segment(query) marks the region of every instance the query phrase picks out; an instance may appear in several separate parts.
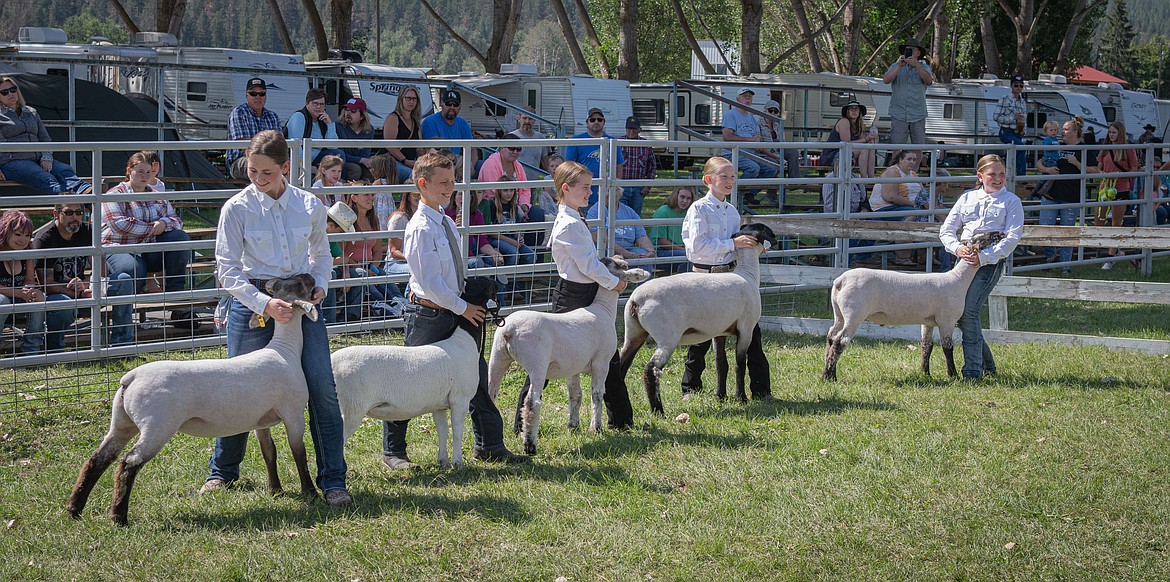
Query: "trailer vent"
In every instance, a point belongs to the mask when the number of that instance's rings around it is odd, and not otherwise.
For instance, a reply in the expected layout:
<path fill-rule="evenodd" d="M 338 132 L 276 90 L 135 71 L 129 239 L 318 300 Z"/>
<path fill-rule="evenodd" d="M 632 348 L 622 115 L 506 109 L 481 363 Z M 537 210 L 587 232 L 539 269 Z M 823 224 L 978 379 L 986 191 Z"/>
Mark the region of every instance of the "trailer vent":
<path fill-rule="evenodd" d="M 153 31 L 146 31 L 144 32 L 139 32 L 134 35 L 134 44 L 139 46 L 162 47 L 178 47 L 177 36 L 168 33 Z"/>
<path fill-rule="evenodd" d="M 67 44 L 67 35 L 62 29 L 45 27 L 21 27 L 18 32 L 18 40 L 22 43 L 53 44 Z"/>

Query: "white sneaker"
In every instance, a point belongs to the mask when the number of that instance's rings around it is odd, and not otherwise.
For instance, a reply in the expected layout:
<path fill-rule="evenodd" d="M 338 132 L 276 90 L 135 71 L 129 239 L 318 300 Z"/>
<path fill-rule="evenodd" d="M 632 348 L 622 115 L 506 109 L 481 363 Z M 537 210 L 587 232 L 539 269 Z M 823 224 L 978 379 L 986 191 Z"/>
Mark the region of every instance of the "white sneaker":
<path fill-rule="evenodd" d="M 1108 261 L 1102 264 L 1102 270 L 1109 270 L 1113 269 L 1114 261 Z"/>

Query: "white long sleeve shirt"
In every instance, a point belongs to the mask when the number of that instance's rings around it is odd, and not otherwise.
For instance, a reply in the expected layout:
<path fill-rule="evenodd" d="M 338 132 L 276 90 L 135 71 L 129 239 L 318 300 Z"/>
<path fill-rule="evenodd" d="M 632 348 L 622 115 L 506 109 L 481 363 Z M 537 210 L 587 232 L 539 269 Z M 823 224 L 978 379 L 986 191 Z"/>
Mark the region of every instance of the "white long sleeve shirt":
<path fill-rule="evenodd" d="M 462 244 L 453 220 L 441 212 L 423 204 L 408 222 L 405 232 L 403 248 L 410 274 L 409 288 L 416 296 L 430 301 L 457 314 L 463 314 L 468 304 L 459 295 L 460 282 L 455 260 L 459 248 L 451 248 L 445 228 L 451 228 L 457 241 Z"/>
<path fill-rule="evenodd" d="M 729 202 L 719 200 L 709 191 L 704 197 L 694 202 L 687 211 L 682 226 L 682 236 L 688 260 L 695 264 L 706 265 L 720 265 L 732 262 L 735 258 L 736 252 L 733 237 L 739 230 L 741 220 L 736 208 Z"/>
<path fill-rule="evenodd" d="M 1005 188 L 990 194 L 980 188 L 963 193 L 949 212 L 940 229 L 940 239 L 948 251 L 955 255 L 961 241 L 977 234 L 992 232 L 1002 232 L 1006 237 L 991 247 L 983 250 L 979 253 L 980 265 L 994 264 L 1008 257 L 1018 244 L 1022 234 L 1024 223 L 1024 212 L 1022 203 L 1016 195 Z"/>
<path fill-rule="evenodd" d="M 274 199 L 250 185 L 227 201 L 220 215 L 215 249 L 218 279 L 222 287 L 255 313 L 261 314 L 271 297 L 250 283 L 250 279 L 288 278 L 294 275 L 307 273 L 313 276 L 316 286 L 326 288 L 332 273 L 332 260 L 326 236 L 326 209 L 313 194 L 287 184 L 279 199 Z"/>
<path fill-rule="evenodd" d="M 560 278 L 577 283 L 590 283 L 595 282 L 607 289 L 614 289 L 621 281 L 600 262 L 594 242 L 586 225 L 578 211 L 560 204 L 552 229 L 550 243 L 552 255 Z"/>

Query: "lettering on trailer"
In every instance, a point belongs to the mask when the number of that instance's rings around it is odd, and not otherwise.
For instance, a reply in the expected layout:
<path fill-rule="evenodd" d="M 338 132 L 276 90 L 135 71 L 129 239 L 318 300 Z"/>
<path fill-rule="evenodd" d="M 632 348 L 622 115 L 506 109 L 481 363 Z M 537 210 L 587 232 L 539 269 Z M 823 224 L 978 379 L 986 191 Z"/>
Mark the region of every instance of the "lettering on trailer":
<path fill-rule="evenodd" d="M 381 82 L 370 82 L 370 88 L 372 92 L 383 94 L 396 97 L 400 92 L 402 88 L 402 84 Z"/>
<path fill-rule="evenodd" d="M 119 67 L 119 72 L 122 77 L 129 78 L 135 78 L 139 77 L 146 78 L 149 74 L 149 69 L 142 67 Z"/>
<path fill-rule="evenodd" d="M 231 101 L 225 98 L 221 98 L 208 102 L 207 108 L 211 110 L 229 110 L 234 108 L 236 106 Z"/>
<path fill-rule="evenodd" d="M 247 66 L 251 68 L 258 69 L 277 70 L 275 63 L 261 62 L 259 63 L 252 63 Z"/>

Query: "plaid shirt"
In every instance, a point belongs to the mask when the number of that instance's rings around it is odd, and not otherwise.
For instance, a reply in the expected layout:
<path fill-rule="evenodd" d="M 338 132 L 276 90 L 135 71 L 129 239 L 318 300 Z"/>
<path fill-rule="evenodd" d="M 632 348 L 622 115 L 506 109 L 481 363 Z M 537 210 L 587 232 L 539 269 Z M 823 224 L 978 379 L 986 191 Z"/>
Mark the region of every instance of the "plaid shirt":
<path fill-rule="evenodd" d="M 261 116 L 257 117 L 248 104 L 244 103 L 232 110 L 228 122 L 228 129 L 227 140 L 249 139 L 261 131 L 266 130 L 282 130 L 280 119 L 276 113 L 264 107 Z M 226 152 L 225 160 L 229 167 L 237 159 L 243 155 L 243 150 L 233 149 Z"/>
<path fill-rule="evenodd" d="M 168 200 L 156 200 L 158 201 L 102 202 L 102 245 L 135 244 L 154 241 L 155 237 L 151 235 L 154 222 L 160 220 L 164 222 L 167 231 L 182 229 L 182 222 Z M 128 182 L 123 182 L 106 192 L 111 194 L 116 193 L 129 193 L 133 192 Z"/>
<path fill-rule="evenodd" d="M 656 169 L 656 160 L 652 147 L 628 146 L 619 146 L 625 161 L 620 179 L 650 179 L 655 177 Z M 637 139 L 645 141 L 646 137 Z"/>
<path fill-rule="evenodd" d="M 1000 99 L 993 115 L 993 119 L 998 125 L 1000 129 L 1015 132 L 1017 122 L 1016 114 L 1027 114 L 1027 107 L 1022 95 L 1017 99 L 1013 94 L 1008 94 Z"/>

